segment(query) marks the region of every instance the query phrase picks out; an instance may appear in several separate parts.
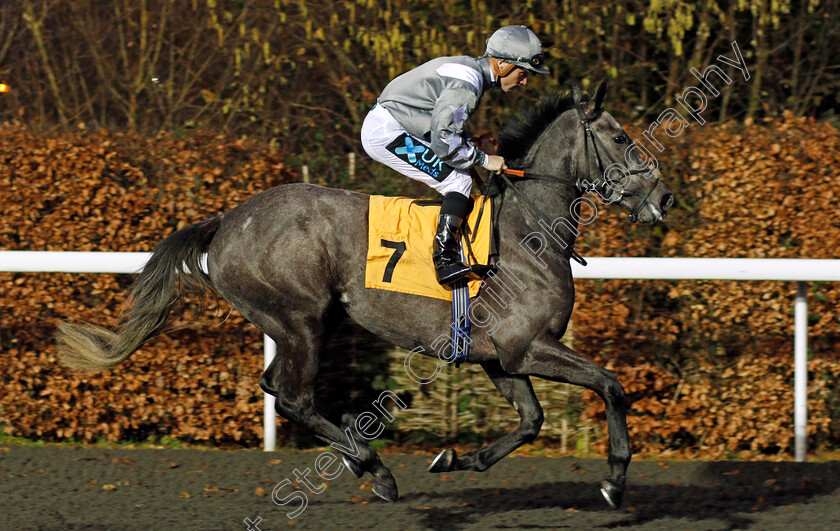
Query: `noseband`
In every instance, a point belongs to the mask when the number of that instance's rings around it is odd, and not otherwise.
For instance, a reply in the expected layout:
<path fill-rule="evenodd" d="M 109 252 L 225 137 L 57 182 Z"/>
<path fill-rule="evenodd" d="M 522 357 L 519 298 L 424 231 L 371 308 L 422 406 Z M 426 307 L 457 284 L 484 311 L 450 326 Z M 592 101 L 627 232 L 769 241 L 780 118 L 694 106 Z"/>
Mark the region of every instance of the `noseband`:
<path fill-rule="evenodd" d="M 574 184 L 560 180 L 554 176 L 506 168 L 499 174 L 509 189 L 537 216 L 544 219 L 549 219 L 535 204 L 524 196 L 513 184 L 507 176 L 509 175 L 528 180 L 541 180 L 573 187 L 583 194 L 590 191 L 594 191 L 603 197 L 598 189 L 597 180 L 593 182 L 578 177 Z M 575 108 L 578 113 L 581 124 L 584 130 L 584 148 L 587 170 L 590 178 L 592 174 L 591 160 L 589 156 L 589 145 L 592 144 L 599 170 L 604 177 L 604 192 L 606 192 L 607 184 L 606 171 L 601 154 L 602 149 L 611 166 L 617 165 L 602 142 L 589 124 L 600 116 L 601 111 L 587 118 L 580 104 L 575 103 Z M 647 203 L 650 196 L 660 181 L 658 176 L 651 187 L 647 190 L 646 194 L 629 215 L 629 221 L 634 222 L 638 220 L 638 215 Z M 588 264 L 572 247 L 570 251 L 570 257 L 584 266 Z M 648 172 L 648 169 L 638 169 L 627 172 L 626 175 L 630 176 Z M 488 190 L 494 174 L 491 174 L 491 179 L 487 182 Z M 620 195 L 625 195 L 624 189 Z"/>
<path fill-rule="evenodd" d="M 584 129 L 584 149 L 588 174 L 592 176 L 591 160 L 589 156 L 589 146 L 591 141 L 594 150 L 600 173 L 604 178 L 604 191 L 606 192 L 608 181 L 606 170 L 614 165 L 623 166 L 613 160 L 603 143 L 591 127 L 590 123 L 601 115 L 600 111 L 592 116 L 587 118 L 582 108 L 577 102 L 575 106 L 580 118 L 580 122 Z M 638 215 L 647 203 L 650 196 L 660 181 L 660 177 L 657 177 L 642 200 L 638 203 L 629 216 L 629 221 L 635 223 L 638 219 Z M 597 191 L 597 184 L 578 178 L 575 186 L 583 193 L 590 191 Z M 625 174 L 630 176 L 649 172 L 648 168 L 629 171 Z M 611 166 L 605 167 L 600 154 L 602 149 Z M 621 196 L 625 195 L 624 190 L 620 190 Z"/>

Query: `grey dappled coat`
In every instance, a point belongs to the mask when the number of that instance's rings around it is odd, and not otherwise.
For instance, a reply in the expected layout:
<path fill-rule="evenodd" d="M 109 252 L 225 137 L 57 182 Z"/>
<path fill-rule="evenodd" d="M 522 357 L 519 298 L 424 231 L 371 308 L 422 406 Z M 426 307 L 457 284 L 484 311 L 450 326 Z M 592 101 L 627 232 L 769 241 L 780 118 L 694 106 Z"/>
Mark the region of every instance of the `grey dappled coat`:
<path fill-rule="evenodd" d="M 84 324 L 60 323 L 56 338 L 65 365 L 97 372 L 119 364 L 165 327 L 168 316 L 184 292 L 214 290 L 277 343 L 277 354 L 260 379 L 261 389 L 276 397 L 275 408 L 283 417 L 301 424 L 339 451 L 346 466 L 358 477 L 370 472 L 375 494 L 392 501 L 398 498 L 397 482 L 366 439 L 351 430 L 360 417 L 344 414 L 340 426 L 325 417 L 316 404 L 316 381 L 324 339 L 342 318 L 349 317 L 368 330 L 408 350 L 436 358 L 438 338 L 450 338 L 451 302 L 365 287 L 365 261 L 368 245 L 368 195 L 300 183 L 272 188 L 219 215 L 176 231 L 158 244 L 132 289 L 132 302 L 115 331 Z M 607 87 L 601 83 L 593 100 L 587 100 L 576 86 L 568 98 L 546 98 L 517 125 L 508 126 L 500 133 L 500 153 L 515 166 L 549 179 L 526 179 L 512 184 L 492 201 L 498 214 L 498 266 L 473 302 L 470 362 L 480 364 L 501 394 L 514 406 L 521 419 L 518 427 L 493 443 L 462 455 L 448 448 L 435 459 L 429 472 L 483 471 L 538 434 L 544 417 L 530 381 L 531 376 L 583 386 L 596 392 L 604 400 L 609 434 L 609 476 L 601 482 L 601 492 L 608 503 L 617 508 L 625 491 L 626 473 L 631 457 L 624 390 L 615 375 L 560 342 L 574 305 L 574 286 L 569 258 L 574 245 L 582 191 L 578 179 L 605 192 L 604 201 L 638 213 L 637 222 L 650 223 L 664 219 L 673 203 L 673 196 L 663 183 L 657 166 L 650 177 L 631 173 L 621 189 L 595 184 L 602 156 L 621 161 L 629 138 L 619 123 L 600 107 Z M 548 236 L 542 224 L 526 206 L 557 217 Z M 588 128 L 601 139 L 601 150 L 588 149 Z M 556 235 L 568 244 L 562 248 L 552 242 Z M 206 252 L 206 275 L 200 262 Z M 644 166 L 635 154 L 633 166 Z M 558 223 L 569 218 L 575 223 Z"/>

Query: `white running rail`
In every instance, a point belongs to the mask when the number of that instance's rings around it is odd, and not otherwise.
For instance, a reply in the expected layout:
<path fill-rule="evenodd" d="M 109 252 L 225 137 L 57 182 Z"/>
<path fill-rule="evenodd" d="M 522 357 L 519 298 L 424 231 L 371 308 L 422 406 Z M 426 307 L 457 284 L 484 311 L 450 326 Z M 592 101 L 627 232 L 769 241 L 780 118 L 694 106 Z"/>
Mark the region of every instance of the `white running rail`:
<path fill-rule="evenodd" d="M 572 261 L 573 277 L 580 279 L 629 279 L 773 281 L 797 281 L 797 292 L 794 304 L 794 360 L 795 370 L 794 395 L 795 461 L 806 461 L 807 452 L 807 281 L 840 281 L 840 260 L 808 259 L 674 258 L 618 258 L 596 257 L 587 259 L 589 265 L 584 267 Z M 134 252 L 63 252 L 41 251 L 0 251 L 0 272 L 127 273 L 138 273 L 150 257 L 150 253 Z M 276 439 L 276 420 L 273 397 L 266 394 L 264 408 L 264 447 L 266 451 L 274 450 Z M 265 335 L 264 364 L 266 368 L 276 354 L 276 344 Z"/>

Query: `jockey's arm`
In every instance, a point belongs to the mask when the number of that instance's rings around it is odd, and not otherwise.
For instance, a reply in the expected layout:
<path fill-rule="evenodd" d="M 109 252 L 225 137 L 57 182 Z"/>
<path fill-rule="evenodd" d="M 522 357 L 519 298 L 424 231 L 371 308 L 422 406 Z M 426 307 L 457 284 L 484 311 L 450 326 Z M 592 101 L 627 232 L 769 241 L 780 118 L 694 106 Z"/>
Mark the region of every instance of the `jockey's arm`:
<path fill-rule="evenodd" d="M 472 142 L 464 137 L 464 129 L 466 121 L 476 108 L 478 99 L 476 94 L 467 90 L 447 89 L 439 97 L 432 112 L 432 117 L 430 129 L 432 151 L 448 165 L 454 168 L 464 170 L 473 166 L 486 167 L 491 156 L 483 152 Z"/>

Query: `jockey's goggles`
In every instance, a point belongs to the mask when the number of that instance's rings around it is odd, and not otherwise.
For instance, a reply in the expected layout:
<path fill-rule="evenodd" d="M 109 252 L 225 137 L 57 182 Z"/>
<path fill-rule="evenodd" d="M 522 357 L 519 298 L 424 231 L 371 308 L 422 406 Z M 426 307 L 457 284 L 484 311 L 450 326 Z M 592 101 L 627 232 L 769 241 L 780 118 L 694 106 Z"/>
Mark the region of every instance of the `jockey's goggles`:
<path fill-rule="evenodd" d="M 515 60 L 517 62 L 530 64 L 529 65 L 536 69 L 540 69 L 545 63 L 544 55 L 542 53 L 535 55 L 529 59 L 524 58 L 520 57 Z"/>
<path fill-rule="evenodd" d="M 535 73 L 543 74 L 547 74 L 548 70 L 544 69 L 545 61 L 544 54 L 539 53 L 529 58 L 525 57 L 516 57 L 516 58 L 500 56 L 493 56 L 498 59 L 507 62 L 512 65 L 518 66 Z M 510 71 L 505 69 L 504 75 Z"/>

